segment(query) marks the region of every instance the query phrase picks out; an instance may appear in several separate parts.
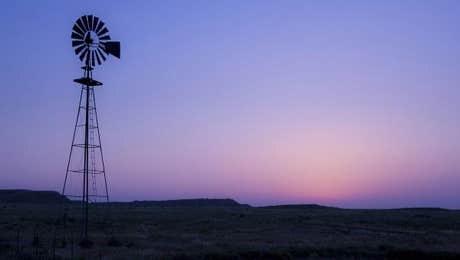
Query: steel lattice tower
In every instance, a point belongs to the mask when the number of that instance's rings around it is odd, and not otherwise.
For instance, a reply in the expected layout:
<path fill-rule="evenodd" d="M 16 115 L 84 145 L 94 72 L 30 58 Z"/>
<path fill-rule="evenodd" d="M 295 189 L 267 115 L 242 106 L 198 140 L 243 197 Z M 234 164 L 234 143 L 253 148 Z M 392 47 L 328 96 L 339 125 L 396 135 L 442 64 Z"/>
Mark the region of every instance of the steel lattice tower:
<path fill-rule="evenodd" d="M 94 88 L 99 85 L 97 81 L 92 80 L 92 71 L 90 67 L 84 67 L 85 73 L 85 77 L 77 80 L 82 80 L 82 85 L 80 95 L 80 99 L 68 161 L 67 166 L 65 179 L 62 191 L 62 194 L 72 199 L 77 199 L 81 200 L 82 212 L 82 233 L 83 239 L 88 238 L 88 213 L 89 203 L 94 202 L 109 202 L 108 188 L 104 162 L 96 104 Z M 71 179 L 70 174 L 75 174 L 81 178 L 81 194 L 76 193 L 76 190 L 69 188 L 68 183 Z M 102 190 L 98 189 L 98 180 L 103 181 Z M 81 164 L 81 157 L 83 154 L 83 164 Z M 97 178 L 100 176 L 104 178 Z"/>

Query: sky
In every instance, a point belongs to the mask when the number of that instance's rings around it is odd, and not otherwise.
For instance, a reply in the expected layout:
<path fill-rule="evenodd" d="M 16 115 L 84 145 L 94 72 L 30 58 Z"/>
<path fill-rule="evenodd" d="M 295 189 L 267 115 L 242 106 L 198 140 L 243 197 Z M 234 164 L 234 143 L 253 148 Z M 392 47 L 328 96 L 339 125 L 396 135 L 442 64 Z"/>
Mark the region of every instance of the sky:
<path fill-rule="evenodd" d="M 76 19 L 84 14 L 94 14 L 105 22 L 113 39 L 121 41 L 121 60 L 111 57 L 94 71 L 94 78 L 104 83 L 96 92 L 104 155 L 111 199 L 118 201 L 193 198 L 230 198 L 253 205 L 312 203 L 352 208 L 434 207 L 460 208 L 460 1 L 173 1 L 19 1 L 3 1 L 0 22 L 2 59 L 0 66 L 2 98 L 0 104 L 0 189 L 61 190 L 63 182 L 81 87 L 72 81 L 81 76 L 81 64 L 71 48 L 71 29 Z"/>

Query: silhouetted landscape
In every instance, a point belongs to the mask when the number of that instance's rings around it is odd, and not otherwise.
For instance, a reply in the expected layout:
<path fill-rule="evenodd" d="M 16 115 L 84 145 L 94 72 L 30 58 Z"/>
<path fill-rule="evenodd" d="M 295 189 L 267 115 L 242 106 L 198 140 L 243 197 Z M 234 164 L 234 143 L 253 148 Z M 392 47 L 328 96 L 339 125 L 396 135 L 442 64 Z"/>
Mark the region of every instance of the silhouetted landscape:
<path fill-rule="evenodd" d="M 0 259 L 249 259 L 460 259 L 460 29 L 460 1 L 241 1 L 128 1 L 112 0 L 90 1 L 24 0 L 2 2 L 1 28 L 2 78 L 0 169 Z"/>
<path fill-rule="evenodd" d="M 460 253 L 460 211 L 437 208 L 373 209 L 345 209 L 315 205 L 285 205 L 262 207 L 253 207 L 228 199 L 191 199 L 185 200 L 118 202 L 111 203 L 110 211 L 113 224 L 111 232 L 104 225 L 103 209 L 96 206 L 91 207 L 90 234 L 96 246 L 85 250 L 78 246 L 80 222 L 69 213 L 67 230 L 54 229 L 61 199 L 58 192 L 14 190 L 2 190 L 0 194 L 1 207 L 0 222 L 0 254 L 2 259 L 50 259 L 80 258 L 91 259 L 137 259 L 141 258 L 214 259 L 324 259 L 332 258 L 359 259 L 459 259 Z M 65 239 L 61 234 L 66 234 L 66 243 L 61 242 Z M 76 205 L 75 210 L 80 210 L 76 201 Z"/>

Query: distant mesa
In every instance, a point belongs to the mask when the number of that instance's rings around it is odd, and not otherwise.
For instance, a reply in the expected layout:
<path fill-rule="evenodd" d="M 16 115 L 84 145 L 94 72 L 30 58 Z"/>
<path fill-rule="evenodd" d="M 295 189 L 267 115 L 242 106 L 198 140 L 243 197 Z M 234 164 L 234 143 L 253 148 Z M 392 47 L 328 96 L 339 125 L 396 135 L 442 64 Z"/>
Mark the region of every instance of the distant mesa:
<path fill-rule="evenodd" d="M 153 201 L 135 201 L 128 203 L 134 206 L 149 206 L 170 207 L 250 207 L 246 204 L 241 204 L 236 201 L 232 199 L 213 199 L 201 198 L 199 199 L 179 199 L 175 200 Z"/>
<path fill-rule="evenodd" d="M 198 199 L 179 199 L 175 200 L 153 201 L 148 200 L 144 201 L 120 202 L 110 202 L 114 205 L 124 205 L 144 207 L 250 207 L 246 204 L 241 204 L 232 199 L 213 199 L 202 198 Z M 40 191 L 17 189 L 11 189 L 7 190 L 0 190 L 0 203 L 20 203 L 43 204 L 48 204 L 59 203 L 62 201 L 74 203 L 80 203 L 80 201 L 69 200 L 68 198 L 55 191 Z"/>
<path fill-rule="evenodd" d="M 194 207 L 198 208 L 207 207 L 244 207 L 248 208 L 252 206 L 246 204 L 242 204 L 232 199 L 219 199 L 199 198 L 197 199 L 187 199 L 165 200 L 160 201 L 156 200 L 151 200 L 124 202 L 111 202 L 109 203 L 116 206 L 153 207 Z M 11 189 L 1 190 L 0 188 L 0 203 L 18 203 L 41 204 L 53 204 L 62 202 L 81 203 L 81 201 L 74 200 L 70 200 L 66 197 L 55 191 L 39 191 L 20 189 Z M 315 204 L 286 204 L 284 205 L 260 206 L 256 208 L 270 209 L 303 210 L 348 210 L 346 209 Z M 380 209 L 380 211 L 408 211 L 417 212 L 440 211 L 449 211 L 448 209 L 438 208 L 415 207 L 411 208 L 398 208 Z M 359 209 L 362 210 L 372 210 L 370 209 Z"/>
<path fill-rule="evenodd" d="M 69 200 L 65 197 L 61 196 L 61 194 L 55 191 L 36 191 L 30 190 L 14 189 L 9 190 L 0 190 L 0 203 L 34 203 L 47 204 L 60 203 L 62 200 L 67 201 Z"/>
<path fill-rule="evenodd" d="M 265 206 L 261 208 L 265 208 L 282 209 L 339 209 L 335 207 L 334 207 L 318 205 L 319 204 L 285 204 L 287 205 L 283 205 Z"/>

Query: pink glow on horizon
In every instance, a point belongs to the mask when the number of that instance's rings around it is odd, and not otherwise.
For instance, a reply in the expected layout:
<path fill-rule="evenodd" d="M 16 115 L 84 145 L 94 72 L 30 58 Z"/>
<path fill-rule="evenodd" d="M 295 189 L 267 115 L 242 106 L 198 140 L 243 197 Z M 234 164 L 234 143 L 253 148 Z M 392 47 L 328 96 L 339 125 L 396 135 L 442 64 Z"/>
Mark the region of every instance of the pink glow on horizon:
<path fill-rule="evenodd" d="M 430 190 L 426 183 L 442 180 L 446 170 L 452 171 L 459 168 L 459 164 L 452 163 L 455 157 L 451 150 L 442 148 L 448 140 L 439 139 L 440 143 L 418 142 L 421 137 L 409 134 L 415 126 L 406 126 L 400 121 L 401 131 L 396 135 L 394 130 L 391 136 L 387 134 L 388 128 L 373 121 L 349 122 L 344 119 L 343 124 L 326 120 L 315 124 L 265 125 L 256 131 L 225 132 L 225 136 L 190 132 L 195 138 L 178 139 L 176 145 L 165 144 L 166 149 L 153 155 L 139 153 L 143 157 L 129 158 L 130 162 L 138 160 L 140 166 L 137 178 L 152 180 L 151 186 L 166 198 L 197 197 L 229 197 L 257 205 L 273 204 L 273 201 L 305 203 L 321 203 L 333 205 L 353 206 L 352 201 L 378 201 L 385 198 L 397 201 L 403 196 L 413 196 L 416 192 Z M 440 153 L 445 160 L 433 159 L 432 155 L 433 151 Z M 199 145 L 205 145 L 209 149 L 201 150 Z M 154 182 L 161 179 L 161 185 Z M 174 196 L 167 189 L 174 190 Z"/>

